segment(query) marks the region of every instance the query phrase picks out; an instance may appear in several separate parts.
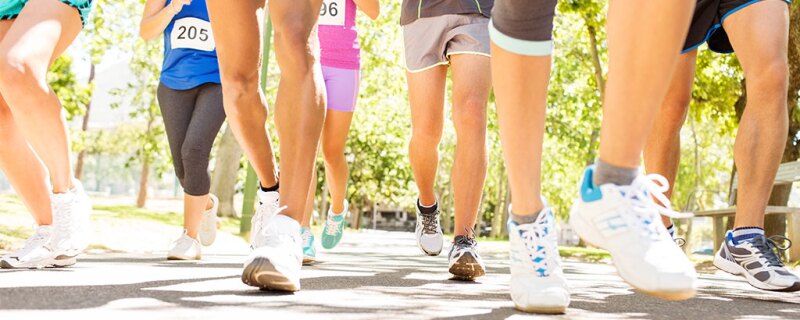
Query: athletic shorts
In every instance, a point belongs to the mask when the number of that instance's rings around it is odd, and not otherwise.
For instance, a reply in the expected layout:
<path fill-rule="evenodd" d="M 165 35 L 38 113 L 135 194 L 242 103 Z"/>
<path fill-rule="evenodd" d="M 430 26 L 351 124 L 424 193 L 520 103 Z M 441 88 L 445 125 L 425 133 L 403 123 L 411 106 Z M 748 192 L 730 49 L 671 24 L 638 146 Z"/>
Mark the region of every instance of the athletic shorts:
<path fill-rule="evenodd" d="M 488 31 L 488 25 L 489 19 L 480 14 L 452 14 L 433 17 L 420 18 L 404 26 L 403 31 L 405 50 L 406 67 L 409 72 L 420 72 L 439 65 L 448 65 L 450 56 L 456 54 L 475 54 L 490 57 L 490 43 Z"/>
<path fill-rule="evenodd" d="M 0 0 L 0 20 L 6 20 L 15 19 L 19 14 L 28 1 L 29 0 Z M 92 0 L 59 0 L 62 2 L 76 9 L 81 17 L 82 24 L 85 26 L 88 21 L 88 16 L 92 6 Z"/>
<path fill-rule="evenodd" d="M 326 88 L 327 98 L 327 109 L 330 110 L 345 112 L 352 112 L 355 110 L 357 99 L 359 93 L 360 77 L 360 70 L 356 69 L 347 69 L 324 66 L 322 66 L 322 72 Z"/>
<path fill-rule="evenodd" d="M 489 32 L 493 43 L 503 49 L 516 54 L 530 56 L 546 56 L 551 55 L 553 48 L 552 36 L 554 24 L 555 9 L 557 4 L 557 0 L 496 0 L 493 8 L 491 22 L 489 26 Z"/>
<path fill-rule="evenodd" d="M 748 6 L 764 0 L 698 0 L 683 52 L 692 51 L 707 41 L 710 50 L 720 53 L 732 53 L 734 50 L 722 25 L 725 19 L 736 12 Z M 790 4 L 793 0 L 779 0 Z M 766 0 L 769 1 L 778 1 L 776 0 Z"/>

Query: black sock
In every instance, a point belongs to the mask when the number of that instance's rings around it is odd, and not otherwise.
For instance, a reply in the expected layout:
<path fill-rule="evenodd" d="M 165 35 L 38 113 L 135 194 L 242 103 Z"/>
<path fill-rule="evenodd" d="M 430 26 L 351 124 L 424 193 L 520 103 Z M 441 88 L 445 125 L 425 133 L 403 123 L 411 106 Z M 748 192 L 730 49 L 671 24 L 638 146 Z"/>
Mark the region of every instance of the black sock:
<path fill-rule="evenodd" d="M 424 214 L 433 214 L 437 212 L 438 210 L 438 201 L 436 202 L 431 206 L 427 207 L 422 205 L 418 199 L 417 205 L 419 211 Z"/>
<path fill-rule="evenodd" d="M 274 192 L 279 190 L 279 182 L 275 182 L 277 183 L 274 186 L 270 187 L 264 187 L 260 182 L 259 185 L 260 189 L 264 192 Z"/>

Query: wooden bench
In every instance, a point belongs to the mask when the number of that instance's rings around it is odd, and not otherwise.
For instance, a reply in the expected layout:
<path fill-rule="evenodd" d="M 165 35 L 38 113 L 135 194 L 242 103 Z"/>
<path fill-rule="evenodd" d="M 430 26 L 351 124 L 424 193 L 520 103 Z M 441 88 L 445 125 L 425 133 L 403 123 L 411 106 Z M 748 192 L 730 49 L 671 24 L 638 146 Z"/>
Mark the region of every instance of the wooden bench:
<path fill-rule="evenodd" d="M 694 212 L 695 217 L 708 217 L 713 219 L 714 250 L 717 250 L 725 239 L 725 226 L 723 223 L 723 218 L 729 216 L 734 216 L 736 212 L 736 208 L 735 203 L 738 184 L 738 173 L 733 176 L 732 190 L 728 208 Z M 800 207 L 776 206 L 767 206 L 765 214 L 786 214 L 786 223 L 787 237 L 791 240 L 796 242 L 789 251 L 789 260 L 800 260 Z M 791 185 L 795 182 L 800 181 L 800 161 L 795 161 L 781 164 L 776 175 L 774 185 Z"/>

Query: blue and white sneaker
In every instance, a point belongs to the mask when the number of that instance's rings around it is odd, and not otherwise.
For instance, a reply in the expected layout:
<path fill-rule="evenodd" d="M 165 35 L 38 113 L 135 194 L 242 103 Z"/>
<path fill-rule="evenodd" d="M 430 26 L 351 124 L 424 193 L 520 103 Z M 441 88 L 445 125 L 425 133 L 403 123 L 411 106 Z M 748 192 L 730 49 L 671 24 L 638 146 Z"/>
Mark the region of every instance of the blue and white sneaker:
<path fill-rule="evenodd" d="M 510 242 L 510 269 L 511 273 L 510 290 L 512 299 L 517 309 L 527 312 L 544 313 L 564 313 L 570 302 L 570 294 L 564 277 L 557 245 L 557 240 L 555 218 L 550 208 L 545 207 L 534 223 L 526 224 L 518 224 L 512 221 L 508 222 Z"/>
<path fill-rule="evenodd" d="M 315 238 L 310 228 L 302 227 L 301 229 L 301 233 L 303 249 L 303 265 L 308 265 L 314 263 L 316 260 L 316 252 L 315 248 L 314 243 Z"/>
<path fill-rule="evenodd" d="M 800 291 L 800 278 L 785 268 L 780 258 L 775 251 L 789 248 L 780 246 L 776 243 L 775 236 L 767 237 L 760 235 L 745 241 L 734 242 L 732 231 L 728 231 L 726 238 L 716 255 L 713 262 L 715 267 L 731 274 L 744 276 L 749 284 L 759 289 L 772 291 L 789 292 Z M 777 240 L 788 240 L 784 236 Z"/>
<path fill-rule="evenodd" d="M 341 240 L 343 235 L 343 231 L 347 223 L 346 218 L 348 210 L 348 204 L 345 200 L 344 206 L 344 210 L 338 214 L 333 213 L 329 208 L 327 217 L 321 236 L 321 240 L 323 248 L 328 249 L 334 248 Z"/>
<path fill-rule="evenodd" d="M 572 208 L 570 223 L 578 235 L 585 241 L 595 246 L 609 251 L 620 276 L 633 287 L 644 293 L 668 300 L 681 300 L 693 297 L 696 292 L 697 274 L 692 264 L 688 258 L 673 241 L 663 224 L 659 222 L 660 214 L 673 218 L 689 218 L 691 214 L 678 213 L 670 209 L 670 200 L 663 194 L 668 188 L 668 181 L 662 176 L 653 174 L 636 178 L 631 185 L 623 186 L 608 184 L 597 186 L 592 181 L 594 165 L 586 169 L 580 188 L 580 195 Z M 664 205 L 659 205 L 654 198 Z"/>

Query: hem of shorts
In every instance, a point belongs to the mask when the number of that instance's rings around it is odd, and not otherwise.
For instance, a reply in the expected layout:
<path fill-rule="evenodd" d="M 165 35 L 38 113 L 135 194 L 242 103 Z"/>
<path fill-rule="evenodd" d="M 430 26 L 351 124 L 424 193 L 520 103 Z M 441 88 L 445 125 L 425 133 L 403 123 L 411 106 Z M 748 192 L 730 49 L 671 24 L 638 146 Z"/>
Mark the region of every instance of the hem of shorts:
<path fill-rule="evenodd" d="M 695 49 L 702 45 L 703 43 L 707 43 L 709 39 L 713 36 L 713 33 L 722 28 L 722 24 L 726 18 L 739 11 L 749 6 L 764 1 L 762 0 L 752 0 L 738 6 L 724 15 L 720 19 L 720 23 L 714 25 L 709 31 L 703 41 L 686 49 L 683 50 L 682 53 L 686 53 Z M 709 46 L 709 50 L 717 53 L 724 54 L 729 54 L 734 52 L 734 50 L 719 50 Z"/>
<path fill-rule="evenodd" d="M 81 19 L 82 27 L 85 27 L 88 22 L 88 21 L 85 20 L 83 15 L 81 11 L 78 7 L 71 3 L 66 0 L 58 0 L 61 2 L 71 7 L 77 11 L 80 18 Z"/>
<path fill-rule="evenodd" d="M 191 90 L 199 87 L 206 84 L 217 84 L 221 85 L 221 81 L 219 80 L 209 80 L 190 84 L 192 85 L 186 86 L 174 86 L 167 83 L 162 80 L 164 79 L 159 78 L 159 83 L 162 84 L 168 88 L 174 90 Z"/>
<path fill-rule="evenodd" d="M 721 28 L 721 24 L 715 24 L 707 31 L 706 35 L 703 40 L 687 48 L 682 50 L 681 53 L 686 53 L 696 49 L 708 41 L 715 32 L 720 28 Z"/>
<path fill-rule="evenodd" d="M 328 110 L 340 112 L 353 113 L 355 112 L 355 106 L 351 108 L 342 108 L 326 106 L 327 111 Z"/>
<path fill-rule="evenodd" d="M 491 41 L 500 48 L 515 54 L 527 56 L 550 56 L 553 52 L 553 40 L 538 41 L 518 39 L 508 35 L 495 28 L 493 21 L 490 21 L 488 28 Z"/>
<path fill-rule="evenodd" d="M 350 70 L 360 70 L 361 68 L 360 62 L 357 66 L 353 67 L 351 63 L 340 63 L 327 61 L 325 62 L 320 62 L 320 65 L 324 67 L 325 67 Z"/>
<path fill-rule="evenodd" d="M 468 51 L 457 51 L 455 52 L 449 52 L 445 55 L 448 57 L 452 56 L 453 55 L 477 55 L 482 56 L 491 57 L 491 54 L 485 53 L 486 52 Z"/>
<path fill-rule="evenodd" d="M 449 62 L 447 61 L 443 61 L 435 64 L 418 69 L 412 69 L 407 66 L 406 65 L 406 70 L 411 73 L 416 73 L 425 71 L 442 65 L 449 65 Z"/>

